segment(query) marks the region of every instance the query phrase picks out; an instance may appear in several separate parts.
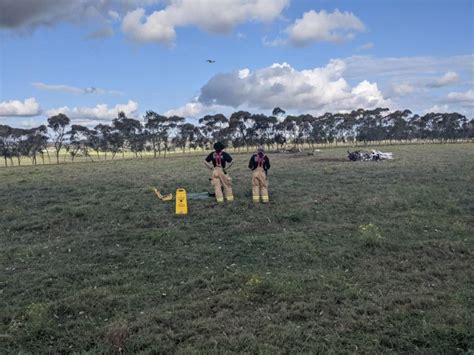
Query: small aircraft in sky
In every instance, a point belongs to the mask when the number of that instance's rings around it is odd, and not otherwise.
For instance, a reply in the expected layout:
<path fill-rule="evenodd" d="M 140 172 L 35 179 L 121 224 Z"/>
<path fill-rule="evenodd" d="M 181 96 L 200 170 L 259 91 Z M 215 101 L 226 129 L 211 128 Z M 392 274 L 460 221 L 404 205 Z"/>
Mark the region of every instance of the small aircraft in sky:
<path fill-rule="evenodd" d="M 215 60 L 207 59 L 206 62 L 211 63 L 215 63 L 216 61 Z"/>

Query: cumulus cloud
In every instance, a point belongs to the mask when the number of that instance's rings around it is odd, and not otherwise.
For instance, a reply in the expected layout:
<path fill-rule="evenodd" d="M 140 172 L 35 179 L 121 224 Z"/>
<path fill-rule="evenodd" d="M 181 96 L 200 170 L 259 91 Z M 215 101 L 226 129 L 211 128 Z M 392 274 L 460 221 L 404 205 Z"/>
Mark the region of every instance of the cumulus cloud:
<path fill-rule="evenodd" d="M 38 89 L 48 91 L 68 93 L 77 94 L 84 94 L 107 95 L 123 95 L 123 93 L 119 91 L 113 90 L 109 90 L 93 87 L 82 88 L 69 85 L 61 84 L 47 84 L 40 82 L 35 82 L 31 85 Z"/>
<path fill-rule="evenodd" d="M 472 116 L 474 101 L 472 83 L 461 78 L 472 78 L 474 74 L 472 65 L 474 55 L 443 57 L 388 57 L 356 56 L 340 59 L 332 59 L 326 66 L 301 70 L 296 70 L 286 63 L 278 64 L 255 70 L 243 68 L 234 72 L 216 74 L 202 87 L 196 99 L 180 108 L 179 114 L 186 117 L 198 115 L 211 107 L 219 107 L 219 111 L 234 109 L 247 109 L 253 112 L 260 110 L 267 112 L 277 106 L 296 113 L 308 112 L 316 114 L 332 111 L 346 111 L 361 107 L 370 108 L 381 106 L 393 109 L 410 109 L 416 112 L 425 112 L 429 108 L 454 111 Z M 440 80 L 445 83 L 456 77 L 448 72 L 456 73 L 460 79 L 452 84 L 457 88 L 443 97 L 427 86 L 428 81 Z"/>
<path fill-rule="evenodd" d="M 165 112 L 166 117 L 167 116 L 171 116 L 190 117 L 195 117 L 202 114 L 204 112 L 205 108 L 203 104 L 198 102 L 190 102 L 181 107 L 174 109 L 169 110 Z"/>
<path fill-rule="evenodd" d="M 109 107 L 108 105 L 104 104 L 99 104 L 94 107 L 77 107 L 71 108 L 67 106 L 51 109 L 46 111 L 47 117 L 62 113 L 66 115 L 72 119 L 93 120 L 100 121 L 109 121 L 117 117 L 119 112 L 124 112 L 128 116 L 132 117 L 137 113 L 138 109 L 138 103 L 134 101 L 130 100 L 125 104 L 119 104 L 113 107 Z"/>
<path fill-rule="evenodd" d="M 445 73 L 442 77 L 438 78 L 427 83 L 426 86 L 432 88 L 437 88 L 453 84 L 459 81 L 459 76 L 456 72 L 450 71 Z"/>
<path fill-rule="evenodd" d="M 465 92 L 450 92 L 445 100 L 446 102 L 455 103 L 459 103 L 463 105 L 463 106 L 474 107 L 474 90 L 471 89 Z"/>
<path fill-rule="evenodd" d="M 38 103 L 35 98 L 28 98 L 23 101 L 15 100 L 0 102 L 0 116 L 12 117 L 19 116 L 36 116 L 40 114 L 40 108 Z"/>
<path fill-rule="evenodd" d="M 400 83 L 398 84 L 393 84 L 389 90 L 392 96 L 393 95 L 398 96 L 402 96 L 410 94 L 414 92 L 415 91 L 415 87 L 411 84 L 407 83 Z"/>
<path fill-rule="evenodd" d="M 230 73 L 217 74 L 213 77 L 202 87 L 197 101 L 206 106 L 221 105 L 235 108 L 246 107 L 257 109 L 268 110 L 277 106 L 300 111 L 310 111 L 315 112 L 349 110 L 361 107 L 366 108 L 372 108 L 391 105 L 389 101 L 385 99 L 375 83 L 364 80 L 352 87 L 348 83 L 342 76 L 347 67 L 342 60 L 333 60 L 327 66 L 298 71 L 286 63 L 277 63 L 265 68 L 252 71 L 245 69 Z"/>
<path fill-rule="evenodd" d="M 197 101 L 197 97 L 190 102 L 180 107 L 169 110 L 164 113 L 165 116 L 178 116 L 188 118 L 197 118 L 209 114 L 214 114 L 221 113 L 225 114 L 229 111 L 229 107 L 220 105 L 206 105 L 202 103 Z"/>
<path fill-rule="evenodd" d="M 276 18 L 288 4 L 290 0 L 222 0 L 218 1 L 196 0 L 170 0 L 169 4 L 164 9 L 152 12 L 148 17 L 144 8 L 139 8 L 126 14 L 122 23 L 122 30 L 130 39 L 141 42 L 150 42 L 171 43 L 176 39 L 176 27 L 193 25 L 203 30 L 213 33 L 227 33 L 239 24 L 250 21 L 263 22 L 268 22 Z"/>
<path fill-rule="evenodd" d="M 0 28 L 23 31 L 26 30 L 33 30 L 41 26 L 52 26 L 64 22 L 70 22 L 77 23 L 87 21 L 98 21 L 102 23 L 106 23 L 120 19 L 120 14 L 128 11 L 139 6 L 148 6 L 162 1 L 160 0 L 54 0 L 2 0 L 0 3 Z"/>
<path fill-rule="evenodd" d="M 323 10 L 319 12 L 312 10 L 303 14 L 302 18 L 296 20 L 294 24 L 287 28 L 288 38 L 289 42 L 296 46 L 304 46 L 314 42 L 326 41 L 333 42 L 339 42 L 352 39 L 357 33 L 365 30 L 365 26 L 362 21 L 351 12 L 340 12 L 339 10 L 329 13 Z"/>

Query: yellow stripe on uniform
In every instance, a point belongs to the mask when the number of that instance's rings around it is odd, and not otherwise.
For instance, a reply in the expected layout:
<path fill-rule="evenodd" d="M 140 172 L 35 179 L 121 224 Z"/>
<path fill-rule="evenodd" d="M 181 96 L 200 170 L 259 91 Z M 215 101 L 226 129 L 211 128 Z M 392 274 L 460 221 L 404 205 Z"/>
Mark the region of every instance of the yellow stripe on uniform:
<path fill-rule="evenodd" d="M 232 196 L 226 196 L 227 201 L 234 201 L 234 197 Z"/>
<path fill-rule="evenodd" d="M 216 198 L 217 202 L 224 202 L 224 198 L 222 197 L 218 197 Z"/>
<path fill-rule="evenodd" d="M 269 196 L 262 196 L 262 202 L 269 202 Z"/>
<path fill-rule="evenodd" d="M 255 202 L 259 202 L 260 201 L 260 197 L 258 196 L 253 196 L 253 201 Z"/>

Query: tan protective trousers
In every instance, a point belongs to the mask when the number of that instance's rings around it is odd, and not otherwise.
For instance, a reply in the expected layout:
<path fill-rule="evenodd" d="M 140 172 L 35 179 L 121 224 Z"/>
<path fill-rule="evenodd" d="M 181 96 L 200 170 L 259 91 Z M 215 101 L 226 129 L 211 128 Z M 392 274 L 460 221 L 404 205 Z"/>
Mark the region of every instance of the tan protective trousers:
<path fill-rule="evenodd" d="M 253 202 L 260 203 L 260 195 L 263 203 L 269 203 L 268 186 L 268 179 L 263 168 L 258 166 L 253 172 L 252 177 L 252 188 Z"/>
<path fill-rule="evenodd" d="M 221 167 L 215 167 L 212 174 L 211 185 L 214 186 L 216 199 L 218 203 L 224 202 L 224 198 L 222 190 L 223 187 L 225 198 L 229 201 L 233 201 L 234 197 L 233 198 L 232 185 L 232 180 L 230 176 L 226 175 Z"/>

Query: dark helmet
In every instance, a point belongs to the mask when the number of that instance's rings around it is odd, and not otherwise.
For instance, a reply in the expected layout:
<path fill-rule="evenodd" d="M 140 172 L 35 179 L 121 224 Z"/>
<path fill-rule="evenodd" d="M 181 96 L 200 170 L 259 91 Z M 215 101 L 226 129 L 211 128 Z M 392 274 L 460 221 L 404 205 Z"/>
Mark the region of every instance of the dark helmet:
<path fill-rule="evenodd" d="M 225 147 L 223 143 L 221 142 L 216 142 L 213 146 L 216 151 L 218 151 L 218 152 L 223 150 L 224 148 L 225 150 Z"/>

